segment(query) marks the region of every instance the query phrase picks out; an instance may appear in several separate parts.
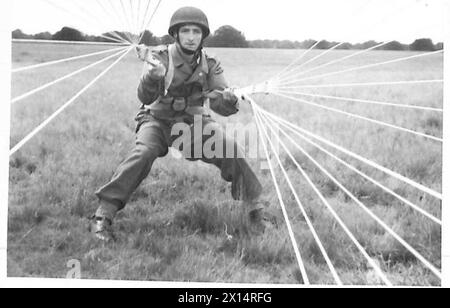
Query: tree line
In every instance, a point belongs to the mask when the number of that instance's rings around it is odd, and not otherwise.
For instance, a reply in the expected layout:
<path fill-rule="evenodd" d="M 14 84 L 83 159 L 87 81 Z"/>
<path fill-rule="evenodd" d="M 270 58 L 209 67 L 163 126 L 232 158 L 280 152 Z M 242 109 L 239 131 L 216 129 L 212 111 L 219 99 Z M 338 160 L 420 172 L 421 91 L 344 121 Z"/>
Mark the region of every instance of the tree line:
<path fill-rule="evenodd" d="M 317 43 L 317 41 L 310 39 L 302 41 L 278 40 L 247 40 L 244 34 L 240 31 L 231 26 L 227 25 L 221 27 L 214 32 L 210 37 L 205 40 L 205 47 L 238 48 L 258 48 L 281 49 L 307 49 Z M 112 36 L 106 32 L 101 36 L 87 35 L 76 29 L 69 27 L 63 27 L 61 30 L 53 34 L 46 32 L 39 33 L 32 35 L 23 33 L 22 30 L 18 29 L 12 32 L 12 39 L 18 39 L 56 40 L 69 41 L 111 42 L 104 36 Z M 397 41 L 393 41 L 377 49 L 383 50 L 414 51 L 434 51 L 443 49 L 443 43 L 441 42 L 435 44 L 430 38 L 420 38 L 409 44 L 404 44 Z M 158 37 L 148 30 L 143 33 L 142 38 L 140 43 L 150 46 L 155 46 L 163 44 L 169 44 L 173 42 L 173 38 L 168 35 Z M 348 43 L 344 43 L 335 48 L 340 50 L 361 49 L 368 49 L 382 43 L 371 40 L 361 43 L 354 44 Z M 328 49 L 340 43 L 325 40 L 321 40 L 316 47 L 318 49 Z M 118 31 L 112 31 L 118 36 L 126 39 L 129 33 Z"/>

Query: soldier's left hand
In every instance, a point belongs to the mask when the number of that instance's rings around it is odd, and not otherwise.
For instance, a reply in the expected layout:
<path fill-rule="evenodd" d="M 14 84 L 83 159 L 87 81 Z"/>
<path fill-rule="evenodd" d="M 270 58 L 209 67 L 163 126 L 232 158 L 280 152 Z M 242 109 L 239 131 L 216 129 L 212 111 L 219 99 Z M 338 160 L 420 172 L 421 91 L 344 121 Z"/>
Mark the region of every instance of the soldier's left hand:
<path fill-rule="evenodd" d="M 235 105 L 238 103 L 239 99 L 237 95 L 236 95 L 232 89 L 226 89 L 222 92 L 223 98 L 223 100 L 227 102 Z"/>

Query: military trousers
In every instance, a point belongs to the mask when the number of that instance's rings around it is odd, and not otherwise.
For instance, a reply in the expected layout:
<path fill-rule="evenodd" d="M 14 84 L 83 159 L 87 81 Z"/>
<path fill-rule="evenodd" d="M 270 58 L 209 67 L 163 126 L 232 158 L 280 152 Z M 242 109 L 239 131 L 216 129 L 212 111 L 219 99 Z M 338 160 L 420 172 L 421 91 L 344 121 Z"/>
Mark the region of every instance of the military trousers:
<path fill-rule="evenodd" d="M 149 174 L 156 159 L 167 155 L 172 144 L 178 136 L 172 136 L 172 129 L 173 125 L 180 122 L 160 119 L 147 114 L 138 126 L 135 147 L 127 158 L 120 164 L 110 182 L 98 190 L 96 194 L 100 200 L 116 206 L 118 210 L 123 210 L 133 193 Z M 184 157 L 190 161 L 200 160 L 206 163 L 214 165 L 220 169 L 222 178 L 226 181 L 231 183 L 231 192 L 234 200 L 242 200 L 251 207 L 259 198 L 262 192 L 262 186 L 243 155 L 236 142 L 225 135 L 218 124 L 209 116 L 200 116 L 202 125 L 216 125 L 215 133 L 222 134 L 224 150 L 230 146 L 234 148 L 235 157 L 214 158 L 206 158 L 204 154 L 200 157 Z M 200 137 L 192 133 L 190 142 L 187 146 L 192 147 L 192 154 L 196 145 L 202 146 L 210 136 L 206 136 L 202 133 Z M 183 119 L 183 123 L 187 124 L 193 133 L 194 129 L 194 119 Z"/>

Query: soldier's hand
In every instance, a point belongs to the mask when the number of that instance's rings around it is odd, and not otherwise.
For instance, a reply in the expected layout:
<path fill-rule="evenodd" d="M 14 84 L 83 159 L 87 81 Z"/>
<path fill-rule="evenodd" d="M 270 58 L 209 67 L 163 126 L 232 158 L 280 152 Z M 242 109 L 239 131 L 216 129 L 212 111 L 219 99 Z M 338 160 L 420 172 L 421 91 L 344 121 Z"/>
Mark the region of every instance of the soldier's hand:
<path fill-rule="evenodd" d="M 150 78 L 157 81 L 161 80 L 165 77 L 167 70 L 163 63 L 162 63 L 158 61 L 160 63 L 155 64 L 147 62 L 146 65 L 148 70 L 147 73 Z"/>
<path fill-rule="evenodd" d="M 237 104 L 239 99 L 236 95 L 232 89 L 226 89 L 222 91 L 218 90 L 214 90 L 206 94 L 205 97 L 209 98 L 210 99 L 217 99 L 220 97 L 223 101 L 232 105 L 236 105 Z"/>
<path fill-rule="evenodd" d="M 143 44 L 136 46 L 136 53 L 138 57 L 141 61 L 145 62 L 145 74 L 149 76 L 151 79 L 159 81 L 165 77 L 167 70 L 163 63 L 154 57 L 149 47 Z"/>
<path fill-rule="evenodd" d="M 225 89 L 222 93 L 224 101 L 233 105 L 235 105 L 237 104 L 239 99 L 237 95 L 236 95 L 232 89 Z"/>
<path fill-rule="evenodd" d="M 137 46 L 136 47 L 136 54 L 139 60 L 144 61 L 145 63 L 148 53 L 149 53 L 149 49 L 145 44 L 141 44 Z"/>

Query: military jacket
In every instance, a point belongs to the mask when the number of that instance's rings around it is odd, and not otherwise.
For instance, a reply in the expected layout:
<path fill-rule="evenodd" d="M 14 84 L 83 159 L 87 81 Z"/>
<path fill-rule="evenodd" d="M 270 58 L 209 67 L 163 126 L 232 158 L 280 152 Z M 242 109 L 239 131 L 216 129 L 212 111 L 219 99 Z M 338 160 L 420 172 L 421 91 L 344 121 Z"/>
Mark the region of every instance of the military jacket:
<path fill-rule="evenodd" d="M 167 101 L 173 98 L 185 98 L 189 106 L 202 107 L 206 100 L 206 95 L 214 90 L 223 90 L 229 87 L 224 77 L 224 72 L 219 61 L 203 52 L 197 58 L 194 64 L 188 63 L 182 56 L 178 48 L 174 48 L 172 54 L 172 59 L 170 60 L 169 46 L 160 46 L 152 49 L 152 56 L 164 65 L 169 75 L 169 62 L 172 61 L 173 69 L 173 75 L 171 79 L 170 86 L 166 89 L 167 78 L 157 81 L 152 79 L 147 69 L 142 76 L 138 89 L 138 96 L 141 102 L 145 105 L 151 105 L 149 109 L 155 109 L 167 107 L 160 104 L 167 104 Z M 228 116 L 239 112 L 234 102 L 230 102 L 223 99 L 222 94 L 210 99 L 210 108 L 215 112 L 223 116 Z M 183 112 L 179 112 L 166 108 L 164 113 L 165 117 L 174 117 L 181 116 Z"/>

